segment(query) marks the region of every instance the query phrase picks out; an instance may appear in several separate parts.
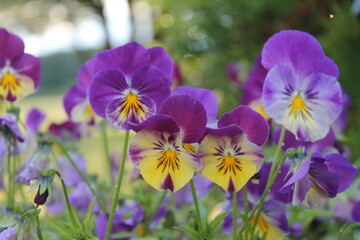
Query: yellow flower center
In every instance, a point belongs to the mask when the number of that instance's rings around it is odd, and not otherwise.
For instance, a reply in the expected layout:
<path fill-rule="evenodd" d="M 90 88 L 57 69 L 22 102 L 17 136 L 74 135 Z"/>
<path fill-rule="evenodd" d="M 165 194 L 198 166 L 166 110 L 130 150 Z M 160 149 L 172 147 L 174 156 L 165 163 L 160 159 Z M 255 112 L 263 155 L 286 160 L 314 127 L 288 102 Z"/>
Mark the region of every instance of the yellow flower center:
<path fill-rule="evenodd" d="M 176 150 L 173 150 L 169 148 L 170 149 L 165 150 L 158 159 L 158 163 L 156 168 L 162 168 L 162 172 L 163 172 L 167 169 L 172 169 L 172 171 L 175 171 L 180 169 L 180 162 Z"/>
<path fill-rule="evenodd" d="M 0 85 L 5 91 L 9 91 L 14 92 L 19 89 L 21 88 L 14 74 L 8 72 L 4 74 L 1 80 Z"/>
<path fill-rule="evenodd" d="M 92 115 L 94 113 L 92 108 L 90 104 L 88 104 L 85 109 L 84 111 L 84 115 L 87 116 Z"/>
<path fill-rule="evenodd" d="M 224 156 L 220 164 L 217 165 L 218 171 L 218 172 L 223 174 L 224 175 L 231 172 L 232 172 L 235 176 L 237 171 L 241 171 L 241 164 L 238 159 L 230 154 Z"/>
<path fill-rule="evenodd" d="M 299 112 L 300 113 L 304 116 L 308 116 L 309 114 L 308 109 L 304 102 L 303 98 L 300 96 L 298 95 L 293 98 L 292 103 L 290 108 L 291 110 L 290 115 L 295 116 L 297 116 Z"/>
<path fill-rule="evenodd" d="M 121 115 L 120 115 L 123 119 L 123 117 L 127 117 L 132 113 L 139 117 L 144 118 L 145 116 L 144 106 L 143 105 L 139 99 L 137 95 L 132 92 L 129 92 L 125 98 L 125 100 L 121 105 L 120 107 Z"/>

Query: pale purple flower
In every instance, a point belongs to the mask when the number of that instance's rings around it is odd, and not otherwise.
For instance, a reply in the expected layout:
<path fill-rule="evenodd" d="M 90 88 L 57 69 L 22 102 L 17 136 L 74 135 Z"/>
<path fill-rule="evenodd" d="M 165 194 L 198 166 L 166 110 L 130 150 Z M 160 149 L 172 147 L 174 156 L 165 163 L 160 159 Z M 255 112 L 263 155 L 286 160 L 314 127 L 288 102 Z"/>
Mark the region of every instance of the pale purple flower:
<path fill-rule="evenodd" d="M 337 119 L 341 112 L 343 106 L 342 91 L 340 85 L 337 80 L 339 73 L 337 65 L 329 58 L 324 53 L 319 43 L 314 37 L 307 33 L 295 30 L 286 30 L 276 34 L 269 39 L 264 46 L 262 53 L 262 65 L 269 71 L 264 82 L 262 100 L 266 113 L 278 123 L 282 125 L 299 139 L 303 141 L 315 141 L 324 138 L 329 131 L 331 124 Z"/>

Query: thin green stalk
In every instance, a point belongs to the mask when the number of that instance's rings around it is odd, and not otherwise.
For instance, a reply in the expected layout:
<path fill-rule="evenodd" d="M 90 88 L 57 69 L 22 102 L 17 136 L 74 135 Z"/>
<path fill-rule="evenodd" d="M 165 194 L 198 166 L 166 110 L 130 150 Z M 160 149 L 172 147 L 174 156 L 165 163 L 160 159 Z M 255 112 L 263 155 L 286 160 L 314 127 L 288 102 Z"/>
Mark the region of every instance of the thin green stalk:
<path fill-rule="evenodd" d="M 276 149 L 274 160 L 274 162 L 272 164 L 269 175 L 269 179 L 273 174 L 273 170 L 274 171 L 277 164 L 281 157 L 282 151 L 282 146 L 283 144 L 286 131 L 286 128 L 282 127 L 282 128 L 279 140 L 278 145 Z M 267 184 L 268 186 L 269 182 L 269 180 Z"/>
<path fill-rule="evenodd" d="M 245 218 L 244 220 L 247 224 L 249 221 L 249 215 L 248 217 L 249 211 L 249 205 L 247 191 L 247 185 L 245 184 L 242 190 L 243 190 L 244 207 L 244 216 Z M 246 224 L 243 228 L 245 227 L 246 228 L 250 225 Z M 247 237 L 247 230 L 246 233 L 245 237 Z"/>
<path fill-rule="evenodd" d="M 201 236 L 203 235 L 204 231 L 201 219 L 200 210 L 198 201 L 194 185 L 193 179 L 191 179 L 189 183 L 190 184 L 193 200 L 196 212 L 196 219 L 199 230 Z"/>
<path fill-rule="evenodd" d="M 11 145 L 9 142 L 8 149 L 7 163 L 8 179 L 8 203 L 11 207 L 14 203 L 14 199 L 13 186 L 13 172 L 11 166 L 12 166 L 11 161 Z"/>
<path fill-rule="evenodd" d="M 251 215 L 250 220 L 258 210 L 258 214 L 256 214 L 254 224 L 252 227 L 252 236 L 253 238 L 254 231 L 258 222 L 262 208 L 265 202 L 266 197 L 280 170 L 285 160 L 285 155 L 281 160 L 282 152 L 282 146 L 283 144 L 286 131 L 286 128 L 282 127 L 282 128 L 278 144 L 276 150 L 275 154 L 274 161 L 272 164 L 269 175 L 267 184 L 265 189 L 260 199 L 260 200 L 256 206 L 253 210 Z"/>
<path fill-rule="evenodd" d="M 74 214 L 73 213 L 69 200 L 68 196 L 67 189 L 63 180 L 60 173 L 58 172 L 56 172 L 56 173 L 59 178 L 61 182 L 62 187 L 64 194 L 65 199 L 68 212 L 70 219 L 72 223 L 75 227 L 81 227 L 79 226 Z"/>
<path fill-rule="evenodd" d="M 237 204 L 238 206 L 237 199 L 237 192 L 233 192 L 233 219 L 232 226 L 233 240 L 236 240 L 236 236 L 237 222 Z"/>
<path fill-rule="evenodd" d="M 39 217 L 37 214 L 36 218 L 37 226 L 37 231 L 39 240 L 43 240 L 42 232 L 41 229 L 40 224 Z"/>
<path fill-rule="evenodd" d="M 103 121 L 102 124 L 102 132 L 103 144 L 105 157 L 106 163 L 108 169 L 107 169 L 109 176 L 110 180 L 110 184 L 114 184 L 114 181 L 112 176 L 112 172 L 111 159 L 109 153 L 108 138 L 106 128 L 106 121 Z"/>
<path fill-rule="evenodd" d="M 115 187 L 115 190 L 111 209 L 106 230 L 105 240 L 109 239 L 112 226 L 113 219 L 115 214 L 116 207 L 118 203 L 119 195 L 122 182 L 123 174 L 125 166 L 125 162 L 128 149 L 129 137 L 129 131 L 126 131 L 125 134 L 121 163 L 117 179 L 117 183 Z"/>
<path fill-rule="evenodd" d="M 79 174 L 85 182 L 89 188 L 93 195 L 93 196 L 97 196 L 96 192 L 92 186 L 91 182 L 90 181 L 86 175 L 80 170 L 71 157 L 68 153 L 65 148 L 57 138 L 53 137 L 52 138 L 53 142 L 57 144 L 63 152 L 68 160 Z M 106 207 L 99 197 L 96 197 L 97 201 L 101 209 L 105 214 L 106 212 Z"/>
<path fill-rule="evenodd" d="M 145 219 L 144 228 L 143 237 L 144 237 L 148 234 L 149 228 L 151 222 L 155 217 L 160 207 L 165 196 L 167 192 L 167 190 L 163 191 L 157 204 L 152 212 L 150 212 L 149 216 Z"/>

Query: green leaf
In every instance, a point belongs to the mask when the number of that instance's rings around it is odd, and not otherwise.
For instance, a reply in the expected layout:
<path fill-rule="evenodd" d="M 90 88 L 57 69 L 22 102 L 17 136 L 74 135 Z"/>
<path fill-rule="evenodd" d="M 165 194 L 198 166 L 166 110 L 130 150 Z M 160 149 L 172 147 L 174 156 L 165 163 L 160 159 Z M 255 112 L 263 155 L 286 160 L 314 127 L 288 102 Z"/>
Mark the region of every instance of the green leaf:
<path fill-rule="evenodd" d="M 231 211 L 230 209 L 229 211 L 227 211 L 218 215 L 210 222 L 209 227 L 210 233 L 213 233 L 219 225 L 224 219 Z"/>
<path fill-rule="evenodd" d="M 0 221 L 0 227 L 5 228 L 14 226 L 19 220 L 17 220 L 18 216 L 14 214 L 13 214 L 9 216 L 8 217 L 1 220 Z"/>
<path fill-rule="evenodd" d="M 190 234 L 196 238 L 199 239 L 200 237 L 199 233 L 197 232 L 198 231 L 189 226 L 183 225 L 179 226 L 172 227 L 175 229 L 180 231 L 185 232 Z"/>

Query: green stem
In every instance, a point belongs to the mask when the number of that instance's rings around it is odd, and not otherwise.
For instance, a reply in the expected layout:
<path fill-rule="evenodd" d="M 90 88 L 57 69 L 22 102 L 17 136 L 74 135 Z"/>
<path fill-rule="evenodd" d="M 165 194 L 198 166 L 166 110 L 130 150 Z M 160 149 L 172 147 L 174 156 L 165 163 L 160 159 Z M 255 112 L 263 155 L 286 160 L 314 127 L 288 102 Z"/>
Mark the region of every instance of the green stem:
<path fill-rule="evenodd" d="M 37 214 L 36 218 L 37 226 L 37 231 L 39 240 L 43 240 L 42 232 L 41 229 L 40 224 L 39 217 Z"/>
<path fill-rule="evenodd" d="M 243 188 L 243 192 L 244 206 L 244 217 L 245 217 L 244 221 L 246 222 L 245 226 L 242 228 L 248 228 L 249 224 L 248 225 L 249 221 L 249 215 L 248 217 L 249 211 L 249 205 L 247 191 L 247 185 L 245 184 Z M 246 234 L 245 237 L 247 237 L 247 231 L 244 233 Z"/>
<path fill-rule="evenodd" d="M 109 176 L 110 180 L 110 184 L 114 184 L 113 178 L 112 176 L 112 172 L 111 159 L 109 153 L 108 138 L 106 128 L 106 121 L 103 121 L 102 124 L 102 133 L 103 143 L 105 158 L 107 165 L 107 169 Z"/>
<path fill-rule="evenodd" d="M 7 164 L 8 176 L 8 205 L 11 206 L 14 204 L 14 200 L 13 185 L 13 176 L 12 171 L 13 173 L 11 166 L 12 166 L 11 161 L 11 143 L 9 143 L 8 148 Z"/>
<path fill-rule="evenodd" d="M 282 152 L 282 147 L 284 140 L 286 130 L 283 126 L 282 128 L 278 144 L 276 150 L 274 160 L 271 167 L 266 187 L 258 203 L 254 209 L 253 210 L 250 216 L 250 220 L 255 214 L 257 210 L 258 214 L 255 217 L 254 225 L 252 227 L 252 236 L 253 238 L 254 231 L 258 222 L 260 215 L 268 193 L 276 178 L 277 177 L 286 158 L 285 157 L 281 158 Z"/>
<path fill-rule="evenodd" d="M 154 211 L 150 212 L 149 216 L 145 219 L 144 228 L 143 237 L 145 237 L 148 233 L 151 220 L 154 219 L 160 207 L 165 196 L 167 192 L 167 190 L 163 191 L 157 204 L 154 209 Z"/>
<path fill-rule="evenodd" d="M 237 192 L 233 192 L 233 219 L 232 226 L 233 240 L 236 240 L 236 236 L 237 222 Z"/>
<path fill-rule="evenodd" d="M 125 134 L 121 163 L 120 168 L 118 174 L 117 183 L 115 187 L 115 190 L 113 199 L 112 206 L 106 230 L 105 240 L 109 239 L 112 226 L 113 219 L 115 214 L 116 207 L 118 203 L 119 195 L 122 182 L 123 174 L 125 166 L 125 162 L 128 149 L 129 137 L 129 131 L 126 131 Z"/>
<path fill-rule="evenodd" d="M 104 204 L 97 195 L 96 192 L 92 186 L 91 182 L 90 181 L 86 175 L 80 170 L 71 157 L 68 153 L 65 148 L 57 138 L 53 137 L 51 138 L 53 141 L 53 142 L 57 144 L 63 152 L 68 160 L 79 174 L 85 182 L 94 196 L 97 196 L 97 201 L 101 209 L 105 214 L 106 212 L 106 207 Z"/>
<path fill-rule="evenodd" d="M 71 221 L 74 226 L 75 227 L 79 227 L 78 223 L 72 211 L 72 209 L 69 200 L 68 196 L 67 189 L 63 180 L 60 173 L 56 171 L 56 174 L 59 178 L 61 182 L 62 187 L 64 194 L 65 199 L 68 212 L 69 216 Z"/>
<path fill-rule="evenodd" d="M 204 231 L 201 219 L 200 210 L 198 201 L 194 185 L 193 179 L 191 179 L 189 183 L 190 184 L 193 200 L 196 212 L 196 219 L 200 234 L 202 236 L 204 232 L 203 233 L 203 229 Z"/>

